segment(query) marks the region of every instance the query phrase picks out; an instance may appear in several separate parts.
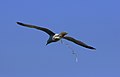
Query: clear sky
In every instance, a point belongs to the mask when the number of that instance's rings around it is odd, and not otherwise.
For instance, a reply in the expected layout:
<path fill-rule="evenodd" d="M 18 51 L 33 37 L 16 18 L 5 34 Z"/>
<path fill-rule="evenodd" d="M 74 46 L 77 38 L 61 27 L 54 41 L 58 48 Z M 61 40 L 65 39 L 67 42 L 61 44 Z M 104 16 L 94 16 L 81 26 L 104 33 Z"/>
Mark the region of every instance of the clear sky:
<path fill-rule="evenodd" d="M 1 0 L 0 3 L 0 59 L 0 77 L 120 77 L 120 0 Z M 68 35 L 80 40 L 98 49 L 95 51 L 84 48 L 66 40 L 62 40 L 71 46 L 78 54 L 78 61 L 76 64 L 74 57 L 69 49 L 64 45 L 59 42 L 51 44 L 47 46 L 45 45 L 47 40 L 49 36 L 45 33 L 41 31 L 20 26 L 15 23 L 18 21 L 36 25 L 48 28 L 57 33 L 64 31 L 68 32 Z"/>

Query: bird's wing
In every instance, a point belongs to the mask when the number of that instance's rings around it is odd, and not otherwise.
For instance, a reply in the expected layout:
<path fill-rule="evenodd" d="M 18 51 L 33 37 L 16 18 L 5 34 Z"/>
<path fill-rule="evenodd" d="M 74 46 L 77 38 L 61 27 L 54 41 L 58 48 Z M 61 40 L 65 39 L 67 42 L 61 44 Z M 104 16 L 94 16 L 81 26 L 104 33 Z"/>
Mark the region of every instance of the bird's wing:
<path fill-rule="evenodd" d="M 44 31 L 45 32 L 50 35 L 50 36 L 56 34 L 50 30 L 46 28 L 40 27 L 34 25 L 26 24 L 19 22 L 15 22 L 18 24 L 22 26 L 27 26 L 25 27 L 33 28 Z"/>
<path fill-rule="evenodd" d="M 95 50 L 95 48 L 87 45 L 87 44 L 84 43 L 80 41 L 68 36 L 64 36 L 63 38 L 67 40 L 71 41 L 77 44 L 86 48 L 93 49 Z"/>

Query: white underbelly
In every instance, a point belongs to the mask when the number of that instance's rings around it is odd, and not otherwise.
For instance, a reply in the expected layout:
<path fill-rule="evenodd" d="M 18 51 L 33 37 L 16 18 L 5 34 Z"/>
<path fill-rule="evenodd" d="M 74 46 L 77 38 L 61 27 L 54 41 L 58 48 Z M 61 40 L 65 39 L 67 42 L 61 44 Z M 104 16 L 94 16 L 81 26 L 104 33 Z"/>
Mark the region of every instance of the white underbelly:
<path fill-rule="evenodd" d="M 58 35 L 60 34 L 55 34 L 52 39 L 55 40 L 60 40 L 62 38 Z"/>

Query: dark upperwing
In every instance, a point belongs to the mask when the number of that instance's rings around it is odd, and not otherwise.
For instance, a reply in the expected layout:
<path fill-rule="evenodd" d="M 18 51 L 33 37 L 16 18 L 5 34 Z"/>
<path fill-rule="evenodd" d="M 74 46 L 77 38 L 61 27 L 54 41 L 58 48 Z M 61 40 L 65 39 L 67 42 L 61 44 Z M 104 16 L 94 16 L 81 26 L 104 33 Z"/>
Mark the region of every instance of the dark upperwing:
<path fill-rule="evenodd" d="M 64 36 L 63 38 L 72 42 L 74 42 L 74 43 L 84 47 L 87 48 L 97 50 L 93 47 L 89 46 L 86 44 L 80 41 L 68 36 Z"/>
<path fill-rule="evenodd" d="M 45 32 L 51 36 L 55 35 L 55 33 L 50 30 L 46 28 L 40 27 L 34 25 L 26 24 L 19 22 L 15 22 L 18 24 L 22 26 L 29 27 L 29 28 L 33 28 L 44 31 Z"/>

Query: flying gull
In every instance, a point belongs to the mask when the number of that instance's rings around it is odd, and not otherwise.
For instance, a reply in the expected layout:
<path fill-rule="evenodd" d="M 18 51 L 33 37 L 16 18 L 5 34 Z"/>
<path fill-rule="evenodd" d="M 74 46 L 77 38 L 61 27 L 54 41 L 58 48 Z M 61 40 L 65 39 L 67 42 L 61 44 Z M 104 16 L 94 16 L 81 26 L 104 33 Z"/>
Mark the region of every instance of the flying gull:
<path fill-rule="evenodd" d="M 62 32 L 59 34 L 54 33 L 54 32 L 49 29 L 37 26 L 28 24 L 26 24 L 19 22 L 15 22 L 18 24 L 22 26 L 29 27 L 30 28 L 34 28 L 45 32 L 50 36 L 48 40 L 47 39 L 47 44 L 45 45 L 47 45 L 53 42 L 56 42 L 62 39 L 65 39 L 74 43 L 80 46 L 82 46 L 86 48 L 96 50 L 95 48 L 86 44 L 81 41 L 75 39 L 75 38 L 69 36 L 65 36 L 69 33 L 65 32 Z"/>

